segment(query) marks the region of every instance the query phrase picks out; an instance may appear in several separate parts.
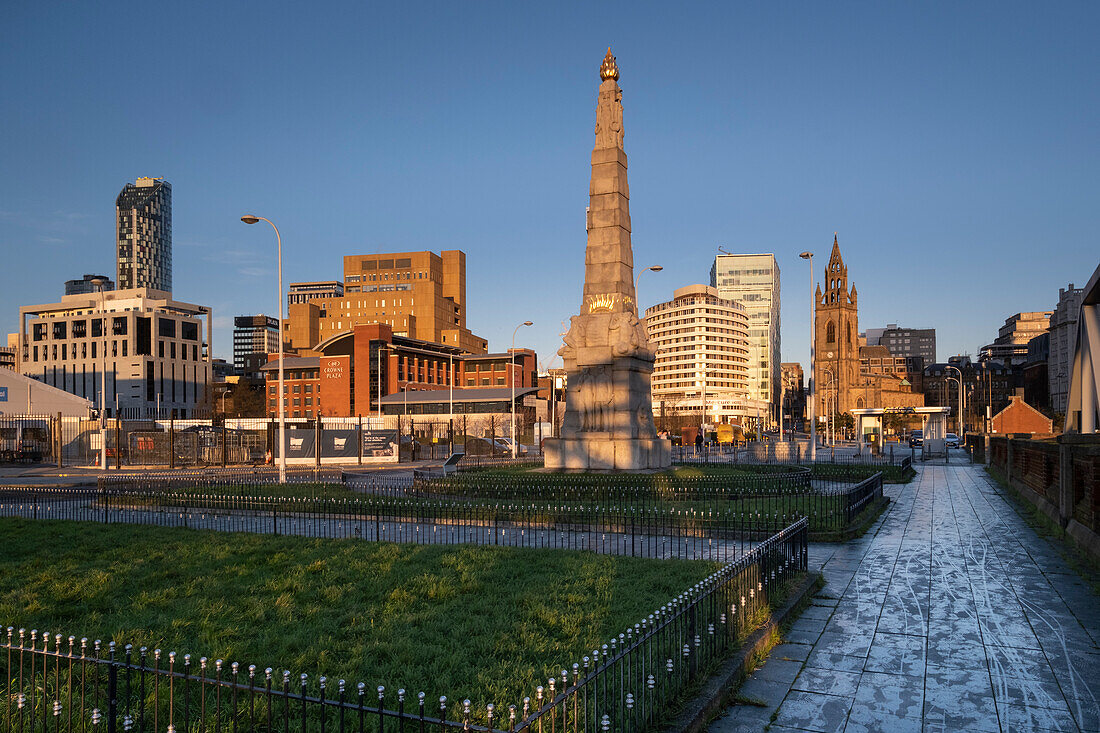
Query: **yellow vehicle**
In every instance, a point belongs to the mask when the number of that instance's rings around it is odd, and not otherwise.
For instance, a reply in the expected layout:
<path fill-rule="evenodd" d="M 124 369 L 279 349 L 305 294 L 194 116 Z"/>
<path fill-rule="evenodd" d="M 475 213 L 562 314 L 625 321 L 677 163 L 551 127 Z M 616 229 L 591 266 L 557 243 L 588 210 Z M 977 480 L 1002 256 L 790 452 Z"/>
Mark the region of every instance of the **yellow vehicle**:
<path fill-rule="evenodd" d="M 741 438 L 742 430 L 740 426 L 721 423 L 716 426 L 717 442 L 721 444 L 731 444 Z"/>

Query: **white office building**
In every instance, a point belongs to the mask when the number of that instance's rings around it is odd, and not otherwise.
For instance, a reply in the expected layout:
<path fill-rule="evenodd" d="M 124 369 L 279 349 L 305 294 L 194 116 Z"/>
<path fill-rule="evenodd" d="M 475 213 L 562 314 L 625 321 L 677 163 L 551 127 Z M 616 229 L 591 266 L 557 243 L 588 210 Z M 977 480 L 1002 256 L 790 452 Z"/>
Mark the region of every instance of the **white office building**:
<path fill-rule="evenodd" d="M 750 398 L 768 403 L 768 420 L 777 421 L 781 379 L 780 302 L 780 270 L 773 254 L 721 254 L 716 256 L 710 275 L 712 287 L 716 288 L 718 297 L 735 301 L 745 309 L 749 323 L 749 360 L 748 377 Z"/>
<path fill-rule="evenodd" d="M 17 370 L 22 374 L 91 401 L 97 407 L 105 407 L 109 416 L 119 415 L 127 418 L 170 417 L 191 418 L 207 407 L 211 370 L 211 358 L 207 340 L 211 330 L 211 311 L 207 307 L 172 300 L 170 293 L 144 288 L 65 296 L 57 303 L 21 307 Z M 105 400 L 102 389 L 104 372 L 106 376 Z"/>
<path fill-rule="evenodd" d="M 749 393 L 749 320 L 745 308 L 737 302 L 720 298 L 715 288 L 699 284 L 676 289 L 672 300 L 654 305 L 644 312 L 647 332 L 656 356 L 652 377 L 653 409 L 655 415 L 675 413 L 706 415 L 705 421 L 743 424 L 743 418 L 766 417 L 767 403 L 751 399 Z"/>

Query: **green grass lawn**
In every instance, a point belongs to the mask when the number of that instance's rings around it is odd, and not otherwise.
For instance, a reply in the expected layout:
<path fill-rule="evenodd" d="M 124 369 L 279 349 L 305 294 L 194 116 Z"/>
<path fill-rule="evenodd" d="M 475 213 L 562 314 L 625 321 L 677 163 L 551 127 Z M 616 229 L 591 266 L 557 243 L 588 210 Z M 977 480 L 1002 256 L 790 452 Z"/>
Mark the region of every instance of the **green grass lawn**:
<path fill-rule="evenodd" d="M 258 666 L 356 682 L 428 693 L 429 698 L 517 704 L 542 679 L 567 667 L 714 570 L 712 563 L 644 560 L 573 552 L 473 546 L 419 546 L 211 532 L 140 526 L 0 519 L 0 625 L 129 643 Z"/>

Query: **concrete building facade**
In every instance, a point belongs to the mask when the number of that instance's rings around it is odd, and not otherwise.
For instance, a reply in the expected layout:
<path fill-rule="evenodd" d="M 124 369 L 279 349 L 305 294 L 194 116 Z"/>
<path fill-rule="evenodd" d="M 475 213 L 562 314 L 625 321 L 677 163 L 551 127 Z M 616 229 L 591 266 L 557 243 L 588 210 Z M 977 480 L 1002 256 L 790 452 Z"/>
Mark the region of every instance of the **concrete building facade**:
<path fill-rule="evenodd" d="M 465 253 L 460 250 L 446 250 L 438 254 L 428 251 L 345 256 L 344 261 L 343 296 L 317 297 L 290 305 L 288 322 L 285 326 L 285 341 L 295 350 L 312 348 L 322 341 L 360 325 L 375 323 L 386 325 L 396 334 L 425 341 L 445 344 L 472 353 L 486 353 L 488 344 L 486 340 L 471 333 L 466 326 L 466 272 Z"/>
<path fill-rule="evenodd" d="M 749 396 L 754 400 L 761 400 L 769 404 L 770 419 L 777 419 L 781 376 L 780 269 L 773 254 L 723 254 L 716 256 L 710 275 L 711 286 L 716 288 L 719 298 L 738 301 L 744 308 L 749 320 Z"/>
<path fill-rule="evenodd" d="M 18 364 L 20 373 L 94 402 L 97 407 L 105 406 L 109 415 L 136 418 L 159 416 L 193 417 L 207 409 L 211 369 L 209 343 L 212 313 L 208 307 L 172 300 L 168 292 L 139 288 L 65 297 L 57 303 L 21 307 Z M 106 400 L 102 400 L 101 387 L 104 368 L 107 376 Z"/>
<path fill-rule="evenodd" d="M 1000 328 L 997 337 L 993 342 L 982 347 L 979 353 L 979 359 L 983 361 L 989 359 L 1000 362 L 1008 366 L 1022 366 L 1028 362 L 1028 343 L 1034 338 L 1047 330 L 1053 311 L 1043 311 L 1041 312 L 1021 312 L 1010 316 Z"/>
<path fill-rule="evenodd" d="M 1049 332 L 1048 389 L 1051 409 L 1058 413 L 1065 414 L 1068 396 L 1071 365 L 1076 346 L 1077 324 L 1084 292 L 1083 288 L 1075 288 L 1073 283 L 1069 283 L 1068 288 L 1059 288 L 1059 300 L 1049 320 Z"/>
<path fill-rule="evenodd" d="M 672 300 L 654 305 L 645 311 L 645 322 L 650 343 L 656 354 L 652 379 L 654 415 L 697 414 L 706 422 L 740 422 L 747 417 L 756 418 L 762 410 L 766 418 L 768 402 L 753 398 L 750 361 L 752 352 L 750 319 L 745 306 L 739 301 L 721 297 L 716 287 L 698 284 L 675 289 Z"/>
<path fill-rule="evenodd" d="M 172 290 L 172 189 L 170 184 L 161 178 L 137 178 L 135 183 L 127 183 L 116 199 L 116 220 L 117 286 L 119 290 L 146 288 L 171 294 Z"/>

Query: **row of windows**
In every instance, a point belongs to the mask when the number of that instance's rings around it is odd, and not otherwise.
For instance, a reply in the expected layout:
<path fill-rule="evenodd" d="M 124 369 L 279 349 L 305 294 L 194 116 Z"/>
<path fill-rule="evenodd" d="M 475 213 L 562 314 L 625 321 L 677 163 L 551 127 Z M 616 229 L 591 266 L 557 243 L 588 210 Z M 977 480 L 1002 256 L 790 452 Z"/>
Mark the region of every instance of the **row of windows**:
<path fill-rule="evenodd" d="M 300 385 L 301 384 L 288 385 L 284 384 L 283 390 L 284 394 L 290 393 L 297 394 L 303 393 L 308 394 L 313 394 L 314 385 L 310 384 Z M 274 384 L 269 387 L 269 395 L 274 396 L 277 394 L 277 385 Z"/>
<path fill-rule="evenodd" d="M 77 355 L 77 344 L 62 343 L 59 350 L 59 344 L 53 344 L 51 349 L 43 344 L 40 353 L 39 346 L 34 345 L 31 354 L 33 362 L 43 361 L 58 360 L 64 361 L 90 358 L 94 359 L 98 358 L 97 354 L 99 341 L 92 341 L 89 357 L 89 342 L 81 342 L 80 347 L 80 356 Z M 129 340 L 111 340 L 111 356 L 119 356 L 119 345 L 121 342 L 121 356 L 125 357 L 129 355 Z M 190 352 L 192 361 L 199 361 L 197 345 L 192 345 L 189 352 L 186 344 L 181 344 L 179 350 L 180 358 L 186 361 Z M 177 342 L 169 342 L 168 358 L 177 359 Z M 158 356 L 163 359 L 166 355 L 165 341 L 158 341 Z"/>

